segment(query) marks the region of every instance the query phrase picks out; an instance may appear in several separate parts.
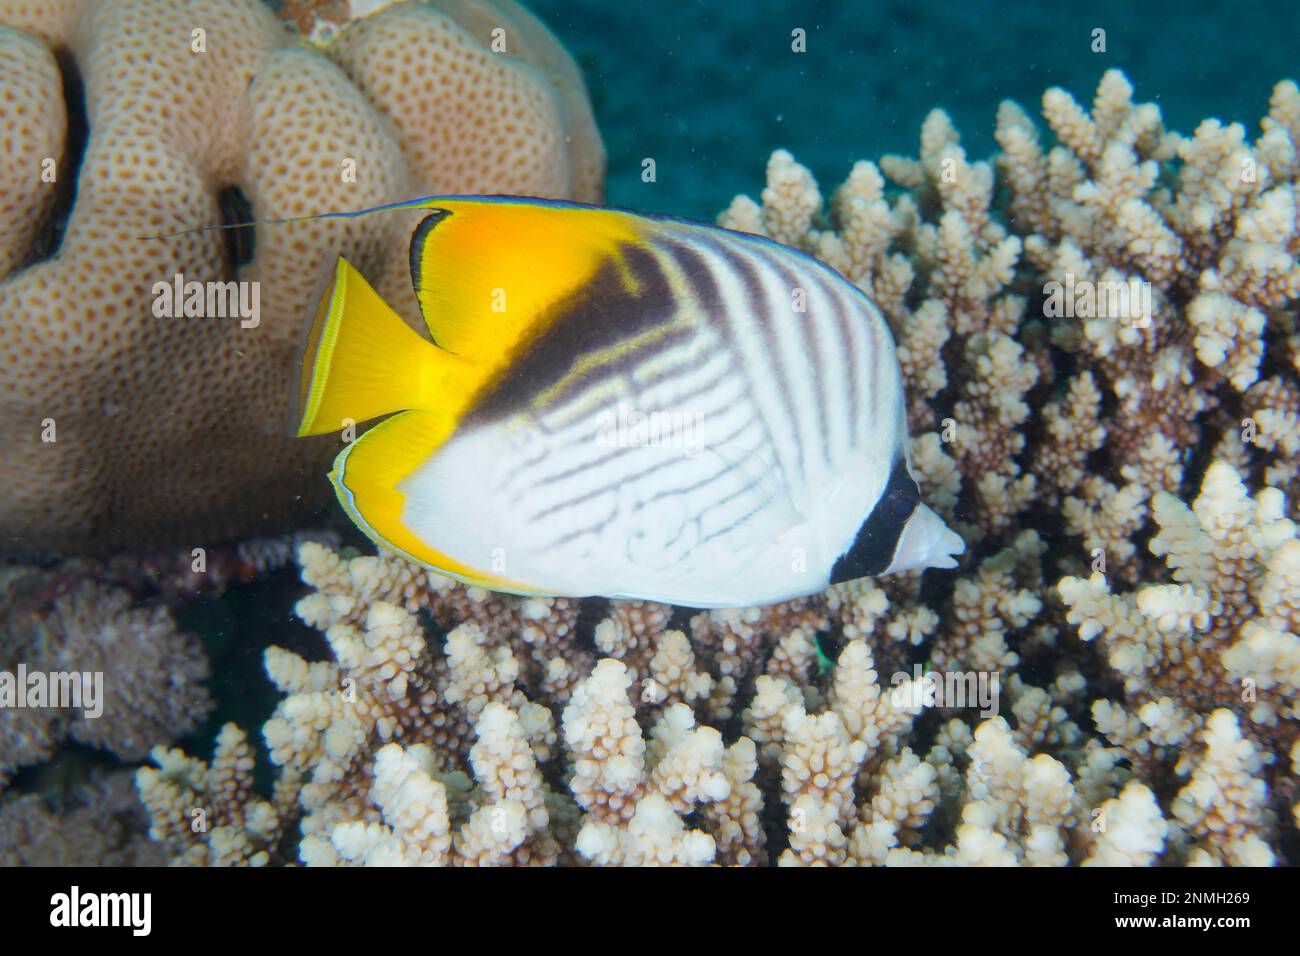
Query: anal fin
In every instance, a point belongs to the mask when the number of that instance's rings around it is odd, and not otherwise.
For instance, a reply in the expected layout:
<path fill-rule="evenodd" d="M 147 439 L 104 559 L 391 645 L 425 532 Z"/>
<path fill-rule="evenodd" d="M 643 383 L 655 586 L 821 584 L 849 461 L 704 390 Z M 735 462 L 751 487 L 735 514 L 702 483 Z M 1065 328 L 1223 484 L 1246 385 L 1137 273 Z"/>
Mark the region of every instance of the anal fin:
<path fill-rule="evenodd" d="M 373 542 L 425 567 L 472 584 L 523 594 L 542 593 L 523 583 L 505 579 L 483 569 L 469 566 L 441 550 L 434 542 L 426 541 L 408 525 L 407 498 L 400 486 L 435 454 L 457 427 L 454 417 L 421 410 L 408 410 L 383 421 L 344 449 L 336 458 L 330 477 L 339 501 L 352 520 Z"/>

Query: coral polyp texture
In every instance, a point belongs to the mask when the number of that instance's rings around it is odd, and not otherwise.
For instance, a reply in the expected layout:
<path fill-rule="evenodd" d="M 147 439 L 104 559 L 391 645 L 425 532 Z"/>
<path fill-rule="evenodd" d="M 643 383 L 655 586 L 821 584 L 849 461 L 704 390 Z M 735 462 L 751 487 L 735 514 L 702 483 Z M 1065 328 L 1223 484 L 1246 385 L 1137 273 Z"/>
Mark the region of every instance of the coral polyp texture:
<path fill-rule="evenodd" d="M 430 194 L 492 192 L 599 201 L 603 190 L 604 152 L 577 68 L 541 23 L 509 0 L 396 4 L 344 25 L 323 48 L 304 42 L 257 0 L 54 0 L 40 3 L 0 1 L 0 131 L 8 160 L 0 177 L 0 414 L 9 490 L 0 506 L 0 552 L 83 552 L 142 545 L 193 544 L 287 529 L 328 501 L 324 472 L 338 445 L 330 439 L 296 441 L 290 436 L 301 347 L 324 277 L 341 254 L 411 319 L 417 319 L 405 240 L 415 222 L 409 212 L 258 227 L 251 251 L 228 242 L 231 233 L 200 232 L 159 239 L 142 238 L 249 217 L 264 219 L 353 210 Z M 205 293 L 203 315 L 160 316 L 158 284 L 237 282 L 258 292 L 256 313 Z"/>
<path fill-rule="evenodd" d="M 1164 604 L 1143 624 L 1123 626 L 1122 613 L 1141 618 L 1145 591 L 1179 586 L 1148 585 L 1130 602 L 1106 593 L 1105 581 L 1065 578 L 1060 586 L 1085 634 L 1113 646 L 1108 657 L 1126 677 L 1143 669 L 1115 659 L 1139 638 L 1178 661 L 1152 660 L 1143 680 L 1093 679 L 1111 698 L 1094 693 L 1082 671 L 1099 667 L 1067 623 L 1046 621 L 1047 586 L 1029 567 L 1045 560 L 1045 549 L 1031 530 L 960 578 L 940 614 L 925 615 L 909 585 L 844 584 L 813 600 L 761 609 L 700 612 L 674 630 L 672 608 L 613 605 L 585 636 L 573 601 L 503 596 L 469 588 L 386 555 L 346 557 L 320 543 L 300 546 L 303 578 L 314 590 L 296 605 L 301 620 L 323 630 L 334 659 L 314 662 L 276 646 L 265 652 L 266 672 L 285 695 L 262 733 L 277 774 L 269 800 L 251 790 L 252 750 L 233 725 L 223 730 L 211 766 L 162 747 L 137 778 L 156 835 L 178 862 L 335 865 L 697 864 L 864 865 L 1267 864 L 1273 861 L 1296 771 L 1281 742 L 1296 728 L 1294 635 L 1281 632 L 1295 607 L 1277 588 L 1297 539 L 1275 488 L 1250 501 L 1230 464 L 1213 464 L 1195 509 L 1232 534 L 1209 543 L 1185 529 L 1177 549 L 1152 542 L 1176 570 L 1198 546 L 1203 565 L 1240 582 L 1243 619 L 1255 615 L 1275 643 L 1244 664 L 1242 645 L 1257 631 L 1246 621 L 1239 636 L 1205 639 L 1214 681 L 1186 658 L 1198 636 L 1166 626 Z M 965 668 L 1007 672 L 1005 717 L 997 699 L 927 700 L 930 678 L 919 669 L 885 674 L 876 658 L 901 662 L 913 646 L 929 647 L 932 662 L 962 658 Z M 1014 672 L 1020 657 L 1063 649 L 1050 686 L 1032 687 Z M 1232 667 L 1252 673 L 1258 695 L 1241 695 Z M 1232 565 L 1246 537 L 1259 544 L 1252 561 Z M 214 822 L 209 831 L 184 824 L 198 810 Z M 821 647 L 839 647 L 830 667 Z"/>
<path fill-rule="evenodd" d="M 1109 71 L 1089 109 L 1061 89 L 1043 96 L 1044 127 L 1012 102 L 997 110 L 998 156 L 975 162 L 942 111 L 924 121 L 919 155 L 859 162 L 829 200 L 789 152 L 772 155 L 761 199 L 736 198 L 720 219 L 726 226 L 772 237 L 821 258 L 870 293 L 892 324 L 907 389 L 913 463 L 925 496 L 970 545 L 957 571 L 851 581 L 812 597 L 769 607 L 693 611 L 644 602 L 515 597 L 464 586 L 385 553 L 361 554 L 317 540 L 299 543 L 300 620 L 324 636 L 325 659 L 271 646 L 263 663 L 281 698 L 259 735 L 228 725 L 207 762 L 160 742 L 136 778 L 155 842 L 174 862 L 265 865 L 1265 865 L 1294 862 L 1300 839 L 1300 472 L 1300 337 L 1296 325 L 1300 92 L 1290 80 L 1277 85 L 1258 135 L 1208 119 L 1189 136 L 1165 130 L 1158 106 L 1134 102 L 1127 79 Z M 11 814 L 44 834 L 51 812 L 21 804 Z M 273 782 L 254 787 L 255 760 L 269 760 Z"/>
<path fill-rule="evenodd" d="M 202 682 L 209 677 L 209 663 L 197 638 L 180 631 L 165 606 L 137 607 L 128 591 L 84 579 L 26 588 L 23 582 L 41 581 L 41 575 L 15 575 L 0 590 L 7 593 L 0 621 L 0 668 L 7 682 L 0 686 L 0 786 L 19 768 L 44 763 L 66 739 L 109 752 L 126 761 L 143 760 L 154 746 L 169 743 L 200 727 L 214 704 Z M 86 684 L 77 710 L 54 698 L 54 681 L 43 701 L 19 694 L 20 674 L 63 674 L 103 675 L 97 690 Z"/>

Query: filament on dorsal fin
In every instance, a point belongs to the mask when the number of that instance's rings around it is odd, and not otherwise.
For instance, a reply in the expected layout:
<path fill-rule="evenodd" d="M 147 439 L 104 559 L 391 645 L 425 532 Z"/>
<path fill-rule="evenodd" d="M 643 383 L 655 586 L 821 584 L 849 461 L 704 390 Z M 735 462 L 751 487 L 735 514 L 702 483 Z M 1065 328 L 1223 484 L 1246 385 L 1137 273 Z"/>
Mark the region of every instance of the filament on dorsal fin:
<path fill-rule="evenodd" d="M 246 228 L 264 225 L 275 225 L 326 219 L 353 218 L 373 212 L 420 206 L 432 197 L 422 197 L 415 199 L 380 205 L 352 211 L 338 211 L 286 218 L 257 219 L 242 222 L 213 224 L 188 228 L 155 235 L 137 236 L 138 240 L 157 240 L 198 233 Z"/>

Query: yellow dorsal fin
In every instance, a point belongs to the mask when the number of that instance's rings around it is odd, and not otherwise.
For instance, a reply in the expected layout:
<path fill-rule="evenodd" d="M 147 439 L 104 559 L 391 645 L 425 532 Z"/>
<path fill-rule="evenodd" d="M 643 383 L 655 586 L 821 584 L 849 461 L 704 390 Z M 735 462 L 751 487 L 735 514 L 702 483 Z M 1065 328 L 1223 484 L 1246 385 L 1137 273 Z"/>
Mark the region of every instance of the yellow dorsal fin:
<path fill-rule="evenodd" d="M 445 349 L 498 367 L 516 344 L 537 334 L 549 308 L 584 287 L 603 264 L 617 258 L 620 245 L 639 239 L 638 218 L 625 212 L 540 200 L 504 198 L 450 198 L 426 200 L 430 212 L 413 234 L 410 247 L 412 278 L 422 315 L 436 343 Z"/>

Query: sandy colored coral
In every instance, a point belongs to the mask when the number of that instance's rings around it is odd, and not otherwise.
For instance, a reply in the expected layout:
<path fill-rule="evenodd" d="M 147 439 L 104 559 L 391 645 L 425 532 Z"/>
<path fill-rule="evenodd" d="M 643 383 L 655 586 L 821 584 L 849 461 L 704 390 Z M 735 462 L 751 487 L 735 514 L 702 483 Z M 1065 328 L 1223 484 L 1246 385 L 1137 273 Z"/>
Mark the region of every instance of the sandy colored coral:
<path fill-rule="evenodd" d="M 347 26 L 324 52 L 301 43 L 257 0 L 116 0 L 36 4 L 0 2 L 0 128 L 8 156 L 0 206 L 5 236 L 0 251 L 0 396 L 9 490 L 0 513 L 0 547 L 9 552 L 109 550 L 127 544 L 195 544 L 290 526 L 327 501 L 326 470 L 337 447 L 332 439 L 293 441 L 283 425 L 295 407 L 300 340 L 324 275 L 338 254 L 347 257 L 412 321 L 417 320 L 405 251 L 411 212 L 260 227 L 248 261 L 226 243 L 234 233 L 191 233 L 155 241 L 140 238 L 243 217 L 278 218 L 365 207 L 435 193 L 493 192 L 600 200 L 605 159 L 579 74 L 558 43 L 529 13 L 509 1 L 398 4 Z M 155 284 L 185 280 L 257 283 L 259 317 L 158 317 Z M 52 249 L 40 228 L 75 190 L 76 201 Z M 68 148 L 82 114 L 90 132 L 81 158 Z M 52 50 L 66 51 L 77 72 L 60 78 Z M 236 188 L 248 199 L 247 214 L 227 203 Z M 40 175 L 45 158 L 52 160 L 53 181 Z M 506 47 L 492 49 L 497 28 Z"/>
<path fill-rule="evenodd" d="M 912 462 L 927 499 L 960 526 L 971 547 L 957 571 L 851 582 L 787 605 L 689 612 L 650 605 L 510 598 L 456 585 L 384 555 L 349 557 L 317 545 L 304 546 L 302 619 L 327 633 L 334 660 L 311 664 L 274 651 L 267 666 L 287 695 L 266 734 L 292 743 L 275 760 L 313 777 L 299 799 L 302 840 L 279 861 L 364 862 L 368 848 L 416 848 L 443 861 L 607 863 L 1004 866 L 1285 864 L 1297 827 L 1297 494 L 1298 402 L 1294 201 L 1300 91 L 1279 83 L 1258 137 L 1210 120 L 1189 136 L 1166 130 L 1155 104 L 1135 103 L 1126 78 L 1109 72 L 1087 107 L 1061 89 L 1044 95 L 1045 129 L 1014 103 L 997 111 L 997 157 L 969 158 L 948 116 L 935 110 L 922 125 L 919 155 L 858 162 L 828 201 L 790 152 L 774 154 L 760 200 L 738 197 L 721 217 L 725 225 L 778 237 L 826 261 L 876 298 L 898 338 L 913 430 Z M 1140 283 L 1129 312 L 1087 313 L 1128 280 Z M 411 783 L 398 800 L 375 779 L 399 763 Z M 486 754 L 516 753 L 509 785 Z M 546 807 L 546 827 L 528 832 L 526 807 Z M 497 830 L 481 829 L 486 806 L 499 809 Z M 1047 306 L 1069 287 L 1073 312 Z"/>
<path fill-rule="evenodd" d="M 158 746 L 151 755 L 154 767 L 143 767 L 136 773 L 140 797 L 153 820 L 150 835 L 175 853 L 175 861 L 190 865 L 265 866 L 282 833 L 293 788 L 290 777 L 283 777 L 273 802 L 257 799 L 251 788 L 255 756 L 244 732 L 231 723 L 221 729 L 210 765 L 176 750 Z"/>
<path fill-rule="evenodd" d="M 1190 507 L 1164 492 L 1153 501 L 1159 531 L 1150 541 L 1151 552 L 1164 558 L 1175 584 L 1147 583 L 1131 594 L 1114 594 L 1103 575 L 1062 579 L 1058 589 L 1083 640 L 1101 637 L 1111 666 L 1123 677 L 1129 708 L 1166 747 L 1184 744 L 1201 722 L 1189 715 L 1227 706 L 1250 718 L 1261 738 L 1295 740 L 1295 723 L 1300 717 L 1300 595 L 1292 582 L 1300 571 L 1300 547 L 1294 523 L 1285 517 L 1284 496 L 1275 489 L 1265 489 L 1251 499 L 1238 474 L 1225 462 L 1215 462 L 1207 471 L 1200 494 Z M 1108 702 L 1098 716 L 1103 727 L 1120 723 L 1119 715 Z"/>

